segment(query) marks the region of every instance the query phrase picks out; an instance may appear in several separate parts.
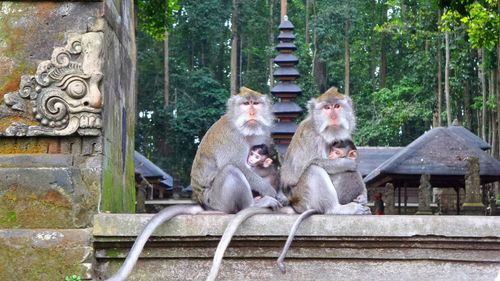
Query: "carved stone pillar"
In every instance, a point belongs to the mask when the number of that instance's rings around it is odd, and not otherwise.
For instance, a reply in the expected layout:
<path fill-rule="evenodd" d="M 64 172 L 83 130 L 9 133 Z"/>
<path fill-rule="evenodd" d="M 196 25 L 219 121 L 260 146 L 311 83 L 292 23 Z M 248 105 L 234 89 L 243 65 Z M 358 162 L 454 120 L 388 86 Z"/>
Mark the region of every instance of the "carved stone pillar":
<path fill-rule="evenodd" d="M 395 189 L 393 184 L 388 182 L 385 186 L 384 198 L 385 208 L 384 213 L 385 211 L 385 215 L 395 215 L 397 212 L 395 207 L 394 192 Z"/>
<path fill-rule="evenodd" d="M 468 215 L 483 215 L 485 207 L 482 202 L 482 197 L 480 187 L 480 168 L 479 159 L 476 157 L 467 157 L 467 172 L 465 176 L 465 198 L 463 206 L 462 205 L 463 214 Z"/>
<path fill-rule="evenodd" d="M 420 184 L 418 192 L 418 210 L 416 214 L 419 215 L 432 215 L 432 211 L 430 206 L 431 200 L 431 193 L 432 187 L 430 183 L 430 175 L 421 175 L 420 182 Z"/>

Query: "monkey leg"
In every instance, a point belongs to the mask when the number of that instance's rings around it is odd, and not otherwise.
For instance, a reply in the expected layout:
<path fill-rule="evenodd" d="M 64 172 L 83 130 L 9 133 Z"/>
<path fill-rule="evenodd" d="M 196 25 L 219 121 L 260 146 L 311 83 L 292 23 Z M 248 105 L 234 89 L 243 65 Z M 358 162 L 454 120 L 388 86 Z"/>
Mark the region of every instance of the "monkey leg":
<path fill-rule="evenodd" d="M 243 173 L 236 167 L 232 165 L 226 165 L 215 178 L 212 186 L 204 192 L 204 204 L 211 209 L 218 210 L 228 213 L 236 213 L 241 210 L 253 205 L 253 198 L 250 186 Z"/>

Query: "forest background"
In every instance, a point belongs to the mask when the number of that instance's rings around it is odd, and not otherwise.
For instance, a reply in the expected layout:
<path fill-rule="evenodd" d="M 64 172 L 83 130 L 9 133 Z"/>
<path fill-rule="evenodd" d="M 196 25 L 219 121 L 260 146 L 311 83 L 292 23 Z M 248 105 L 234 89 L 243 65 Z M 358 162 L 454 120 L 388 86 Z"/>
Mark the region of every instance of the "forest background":
<path fill-rule="evenodd" d="M 500 43 L 500 1 L 494 0 L 289 0 L 287 15 L 295 27 L 298 67 L 301 77 L 296 81 L 304 91 L 296 102 L 303 108 L 307 100 L 318 95 L 331 86 L 335 86 L 354 100 L 358 126 L 353 138 L 358 146 L 405 146 L 433 127 L 450 125 L 454 119 L 492 145 L 491 153 L 498 158 L 500 149 Z M 243 85 L 268 95 L 275 81 L 272 77 L 280 16 L 280 0 L 136 0 L 138 24 L 137 36 L 138 64 L 138 101 L 136 135 L 136 149 L 169 173 L 183 186 L 188 185 L 191 166 L 198 144 L 206 131 L 225 111 L 225 104 L 231 93 Z"/>

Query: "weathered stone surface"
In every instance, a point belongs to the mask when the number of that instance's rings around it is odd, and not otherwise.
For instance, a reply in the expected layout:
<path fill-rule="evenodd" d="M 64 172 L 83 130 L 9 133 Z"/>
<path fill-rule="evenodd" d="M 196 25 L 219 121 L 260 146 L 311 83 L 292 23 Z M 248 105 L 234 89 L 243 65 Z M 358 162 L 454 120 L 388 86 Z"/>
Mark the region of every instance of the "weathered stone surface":
<path fill-rule="evenodd" d="M 38 155 L 12 155 L 0 156 L 0 228 L 66 228 L 85 227 L 91 224 L 92 216 L 97 210 L 100 181 L 100 170 L 96 170 L 96 164 L 102 163 L 102 156 L 96 155 L 89 157 L 54 154 L 42 154 Z"/>
<path fill-rule="evenodd" d="M 103 42 L 106 58 L 103 62 L 103 71 L 106 75 L 102 84 L 102 91 L 107 94 L 104 97 L 103 127 L 104 141 L 103 146 L 105 153 L 103 161 L 103 191 L 101 205 L 102 211 L 119 212 L 133 212 L 135 207 L 134 164 L 134 138 L 136 91 L 136 59 L 133 2 L 129 0 L 125 1 L 104 1 L 104 19 L 106 19 L 106 25 Z"/>
<path fill-rule="evenodd" d="M 86 279 L 90 279 L 94 277 L 92 271 L 93 255 L 91 231 L 89 229 L 73 230 L 54 230 L 46 229 L 44 230 L 0 230 L 0 263 L 2 266 L 0 272 L 0 280 L 64 280 L 65 276 L 76 274 L 81 276 Z"/>
<path fill-rule="evenodd" d="M 432 212 L 430 204 L 431 204 L 431 196 L 432 186 L 430 183 L 430 175 L 422 175 L 420 180 L 420 184 L 418 190 L 418 210 L 416 214 L 419 215 L 432 215 Z"/>
<path fill-rule="evenodd" d="M 410 261 L 377 261 L 355 260 L 317 259 L 290 259 L 286 262 L 287 274 L 281 274 L 276 265 L 276 259 L 258 259 L 248 258 L 246 259 L 227 259 L 222 262 L 220 273 L 217 280 L 235 280 L 242 281 L 251 280 L 274 281 L 279 280 L 308 281 L 312 280 L 321 281 L 344 280 L 354 281 L 377 280 L 391 281 L 412 280 L 459 281 L 482 280 L 496 280 L 500 266 L 496 264 L 477 264 L 448 262 L 428 260 Z M 141 260 L 137 267 L 126 281 L 161 281 L 165 280 L 192 281 L 205 280 L 211 267 L 211 260 L 203 259 L 175 259 L 167 260 L 151 259 L 149 260 Z M 118 268 L 118 262 L 114 261 L 109 266 L 110 272 L 115 272 Z"/>
<path fill-rule="evenodd" d="M 467 237 L 489 237 L 500 238 L 500 220 L 495 217 L 452 216 L 355 216 L 315 215 L 303 223 L 297 232 L 297 236 L 333 236 L 368 237 L 405 237 L 424 236 Z M 180 215 L 159 227 L 155 233 L 159 236 L 184 237 L 197 236 L 221 236 L 227 224 L 234 215 L 225 215 L 201 214 L 196 216 Z M 120 214 L 107 214 L 101 213 L 94 216 L 94 235 L 99 237 L 114 236 L 122 237 L 138 235 L 144 226 L 151 218 L 152 214 L 138 214 L 134 215 Z M 236 233 L 236 235 L 253 236 L 286 236 L 298 215 L 272 214 L 254 216 L 248 219 Z"/>
<path fill-rule="evenodd" d="M 500 220 L 493 217 L 452 216 L 337 216 L 315 215 L 301 225 L 287 258 L 287 274 L 282 275 L 275 265 L 275 259 L 279 256 L 289 231 L 297 215 L 272 214 L 255 216 L 246 221 L 236 233 L 226 253 L 218 280 L 435 280 L 494 280 L 500 269 Z M 202 215 L 193 216 L 179 216 L 161 226 L 148 243 L 135 270 L 129 280 L 204 280 L 208 274 L 216 247 L 227 224 L 233 215 Z M 100 214 L 95 217 L 94 229 L 96 256 L 104 276 L 115 272 L 127 254 L 133 240 L 151 216 L 145 214 L 130 216 L 106 214 Z"/>

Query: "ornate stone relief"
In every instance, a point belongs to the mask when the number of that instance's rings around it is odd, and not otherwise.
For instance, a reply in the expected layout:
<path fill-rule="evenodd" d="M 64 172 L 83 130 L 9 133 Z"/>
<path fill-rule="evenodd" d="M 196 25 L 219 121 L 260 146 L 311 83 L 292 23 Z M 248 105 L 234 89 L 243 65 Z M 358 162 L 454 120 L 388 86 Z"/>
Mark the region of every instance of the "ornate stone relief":
<path fill-rule="evenodd" d="M 68 41 L 66 47 L 59 47 L 54 49 L 50 60 L 44 61 L 39 64 L 35 75 L 22 75 L 19 90 L 5 95 L 4 100 L 10 111 L 17 112 L 22 115 L 32 116 L 33 121 L 28 124 L 21 122 L 14 122 L 0 135 L 9 136 L 65 136 L 74 134 L 95 136 L 101 134 L 102 120 L 101 116 L 102 108 L 102 95 L 98 87 L 102 77 L 101 69 L 102 59 L 102 32 L 90 32 L 89 33 L 73 35 Z"/>

